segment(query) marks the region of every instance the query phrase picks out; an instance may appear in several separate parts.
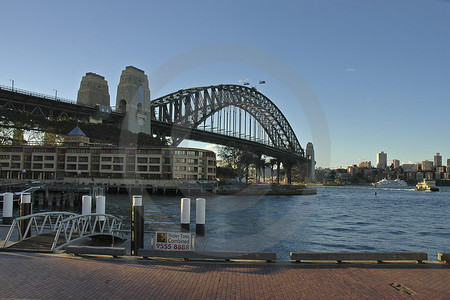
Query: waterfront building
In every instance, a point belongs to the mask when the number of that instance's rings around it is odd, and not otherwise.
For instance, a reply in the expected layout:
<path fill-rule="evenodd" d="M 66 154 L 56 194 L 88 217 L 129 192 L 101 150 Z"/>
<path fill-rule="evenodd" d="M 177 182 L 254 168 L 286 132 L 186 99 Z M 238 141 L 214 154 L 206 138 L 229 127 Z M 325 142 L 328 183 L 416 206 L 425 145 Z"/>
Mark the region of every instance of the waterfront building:
<path fill-rule="evenodd" d="M 377 168 L 380 169 L 386 169 L 387 165 L 387 153 L 385 153 L 382 151 L 378 153 L 377 158 Z"/>
<path fill-rule="evenodd" d="M 421 170 L 425 172 L 432 171 L 433 171 L 433 162 L 428 160 L 424 160 L 423 162 L 422 160 L 421 166 Z"/>
<path fill-rule="evenodd" d="M 9 179 L 60 180 L 67 178 L 92 178 L 115 179 L 166 180 L 216 180 L 216 156 L 214 152 L 209 150 L 186 148 L 144 147 L 124 147 L 102 144 L 90 144 L 89 139 L 78 126 L 77 127 L 66 136 L 63 145 L 1 145 L 0 150 L 1 177 Z"/>
<path fill-rule="evenodd" d="M 414 164 L 402 164 L 401 166 L 403 170 L 403 172 L 416 172 L 417 170 L 416 165 Z"/>
<path fill-rule="evenodd" d="M 400 161 L 398 159 L 394 159 L 393 162 L 393 167 L 395 170 L 399 169 L 400 165 Z"/>
<path fill-rule="evenodd" d="M 355 164 L 351 166 L 348 166 L 347 169 L 347 173 L 349 173 L 351 177 L 355 176 L 358 172 L 359 174 L 359 169 L 357 165 Z"/>
<path fill-rule="evenodd" d="M 359 164 L 359 168 L 364 169 L 371 169 L 372 167 L 371 165 L 371 161 L 365 161 L 367 162 L 362 162 Z"/>
<path fill-rule="evenodd" d="M 440 156 L 440 153 L 436 153 L 436 155 L 434 157 L 434 166 L 437 168 L 441 166 L 442 166 L 442 156 Z"/>
<path fill-rule="evenodd" d="M 0 153 L 1 177 L 9 179 L 60 180 L 69 177 L 128 179 L 141 179 L 148 180 L 153 179 L 186 180 L 216 180 L 215 153 L 209 150 L 185 148 L 176 148 L 122 147 L 102 145 L 88 145 L 80 146 L 62 145 L 58 146 L 26 145 L 1 145 Z"/>

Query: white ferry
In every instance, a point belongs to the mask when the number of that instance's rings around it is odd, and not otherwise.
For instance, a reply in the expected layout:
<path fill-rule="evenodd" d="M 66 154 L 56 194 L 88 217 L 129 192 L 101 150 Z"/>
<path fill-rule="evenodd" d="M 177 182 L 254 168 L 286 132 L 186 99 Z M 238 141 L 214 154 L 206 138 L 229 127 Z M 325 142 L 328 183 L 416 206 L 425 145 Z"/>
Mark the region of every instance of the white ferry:
<path fill-rule="evenodd" d="M 378 188 L 404 188 L 408 186 L 406 182 L 402 180 L 398 179 L 393 180 L 383 179 L 375 183 L 372 185 Z"/>

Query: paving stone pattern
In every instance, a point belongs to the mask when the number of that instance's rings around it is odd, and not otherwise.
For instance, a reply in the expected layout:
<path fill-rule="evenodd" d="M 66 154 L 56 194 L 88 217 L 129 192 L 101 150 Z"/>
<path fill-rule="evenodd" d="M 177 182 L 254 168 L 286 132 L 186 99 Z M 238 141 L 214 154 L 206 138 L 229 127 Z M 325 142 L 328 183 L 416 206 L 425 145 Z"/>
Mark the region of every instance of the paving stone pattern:
<path fill-rule="evenodd" d="M 106 299 L 274 299 L 450 299 L 450 266 L 445 264 L 384 264 L 380 265 L 346 264 L 297 264 L 288 262 L 267 264 L 153 261 L 133 258 L 77 257 L 66 255 L 27 253 L 0 253 L 0 298 L 55 299 Z M 393 283 L 400 284 L 416 294 L 411 295 L 392 286 Z"/>

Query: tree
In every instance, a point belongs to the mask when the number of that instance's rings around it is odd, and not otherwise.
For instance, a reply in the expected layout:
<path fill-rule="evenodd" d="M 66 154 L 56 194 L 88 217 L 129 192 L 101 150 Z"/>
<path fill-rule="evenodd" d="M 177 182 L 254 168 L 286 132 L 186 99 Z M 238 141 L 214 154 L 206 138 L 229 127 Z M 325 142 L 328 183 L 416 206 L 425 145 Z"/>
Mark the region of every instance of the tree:
<path fill-rule="evenodd" d="M 247 149 L 243 148 L 238 148 L 227 146 L 220 148 L 219 155 L 226 164 L 235 170 L 237 176 L 241 181 L 244 177 L 247 183 L 249 178 L 249 170 L 251 165 L 256 166 L 258 157 L 257 155 Z"/>

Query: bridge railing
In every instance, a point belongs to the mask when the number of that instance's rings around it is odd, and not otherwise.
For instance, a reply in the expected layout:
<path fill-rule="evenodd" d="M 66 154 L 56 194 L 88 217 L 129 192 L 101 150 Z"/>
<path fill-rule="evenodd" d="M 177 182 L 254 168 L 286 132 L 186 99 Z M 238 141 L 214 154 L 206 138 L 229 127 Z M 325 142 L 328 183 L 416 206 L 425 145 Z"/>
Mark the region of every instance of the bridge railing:
<path fill-rule="evenodd" d="M 0 85 L 0 89 L 7 90 L 8 90 L 12 92 L 18 93 L 26 95 L 33 96 L 41 98 L 46 98 L 44 99 L 59 101 L 74 104 L 77 102 L 70 99 L 58 97 L 40 93 L 30 91 L 16 88 L 8 87 L 9 86 Z"/>
<path fill-rule="evenodd" d="M 51 251 L 55 251 L 64 247 L 68 244 L 83 237 L 96 234 L 109 234 L 114 235 L 115 232 L 120 232 L 122 225 L 122 220 L 119 218 L 112 215 L 104 214 L 89 214 L 85 215 L 78 215 L 67 218 L 61 221 L 60 225 L 56 233 L 52 246 Z M 63 243 L 59 240 L 63 238 Z"/>
<path fill-rule="evenodd" d="M 68 103 L 88 107 L 93 107 L 83 103 L 77 103 L 77 101 L 71 99 L 54 96 L 35 92 L 11 87 L 2 85 L 0 85 L 0 90 L 5 90 L 25 95 L 37 97 L 46 99 L 51 100 Z M 115 106 L 111 106 L 112 111 L 117 112 Z"/>
<path fill-rule="evenodd" d="M 46 233 L 56 232 L 59 228 L 63 220 L 77 215 L 76 213 L 68 212 L 45 212 L 19 217 L 14 219 L 8 232 L 4 242 L 2 248 L 6 248 L 7 244 L 13 239 L 16 240 L 13 242 L 19 242 L 27 238 Z M 17 231 L 17 236 L 13 236 L 15 231 Z"/>

